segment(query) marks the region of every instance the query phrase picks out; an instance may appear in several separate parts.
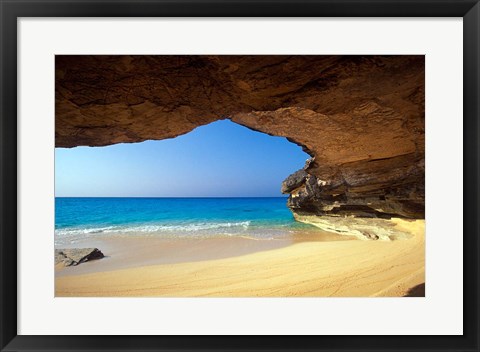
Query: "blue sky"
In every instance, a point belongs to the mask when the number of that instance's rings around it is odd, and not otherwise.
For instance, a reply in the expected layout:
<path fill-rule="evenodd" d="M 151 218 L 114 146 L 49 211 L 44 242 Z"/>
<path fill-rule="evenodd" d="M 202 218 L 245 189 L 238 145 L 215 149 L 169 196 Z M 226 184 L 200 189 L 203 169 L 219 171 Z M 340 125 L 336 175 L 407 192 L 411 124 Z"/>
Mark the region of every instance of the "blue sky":
<path fill-rule="evenodd" d="M 281 182 L 290 174 L 303 167 L 309 156 L 296 145 L 281 137 L 274 137 L 251 130 L 227 120 L 222 120 L 197 128 L 189 133 L 172 139 L 98 147 L 55 148 L 55 193 L 57 197 L 247 197 L 260 197 L 281 196 Z"/>

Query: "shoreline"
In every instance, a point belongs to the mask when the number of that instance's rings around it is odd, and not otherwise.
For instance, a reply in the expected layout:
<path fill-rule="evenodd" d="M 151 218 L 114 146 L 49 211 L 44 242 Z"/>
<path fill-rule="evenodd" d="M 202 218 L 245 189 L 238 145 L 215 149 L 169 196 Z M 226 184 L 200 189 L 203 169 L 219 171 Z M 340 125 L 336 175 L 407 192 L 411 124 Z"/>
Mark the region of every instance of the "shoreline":
<path fill-rule="evenodd" d="M 231 258 L 286 247 L 295 243 L 304 242 L 329 241 L 343 241 L 356 240 L 352 237 L 334 234 L 316 229 L 295 231 L 288 236 L 282 236 L 278 238 L 259 238 L 235 235 L 230 237 L 222 236 L 214 237 L 194 238 L 180 237 L 176 238 L 168 237 L 137 235 L 133 236 L 129 235 L 111 236 L 85 240 L 62 246 L 56 246 L 56 249 L 83 248 L 99 248 L 105 256 L 100 260 L 89 261 L 77 266 L 64 267 L 60 265 L 55 267 L 55 276 L 59 277 L 111 271 L 129 268 L 165 264 L 191 263 L 211 260 Z"/>
<path fill-rule="evenodd" d="M 407 295 L 411 289 L 425 283 L 425 275 L 424 220 L 412 221 L 393 219 L 396 227 L 412 234 L 412 238 L 392 241 L 362 241 L 358 240 L 320 241 L 300 241 L 273 248 L 244 253 L 239 255 L 213 259 L 209 258 L 193 261 L 155 264 L 95 272 L 81 272 L 83 268 L 92 267 L 108 259 L 82 264 L 72 269 L 78 270 L 75 275 L 65 274 L 70 268 L 63 269 L 56 273 L 55 284 L 55 297 L 73 296 L 98 297 L 131 296 L 136 297 L 288 297 L 325 297 L 332 296 L 351 297 L 382 296 L 397 297 Z M 215 246 L 197 247 L 197 254 L 208 249 L 215 251 Z M 238 246 L 229 238 L 226 243 Z"/>

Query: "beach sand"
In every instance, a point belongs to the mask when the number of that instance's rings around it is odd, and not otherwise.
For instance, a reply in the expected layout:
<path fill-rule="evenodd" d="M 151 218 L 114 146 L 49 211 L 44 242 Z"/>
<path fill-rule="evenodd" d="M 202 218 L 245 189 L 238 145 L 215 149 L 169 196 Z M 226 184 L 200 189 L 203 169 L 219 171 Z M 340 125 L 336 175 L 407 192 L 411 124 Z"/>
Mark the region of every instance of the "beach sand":
<path fill-rule="evenodd" d="M 412 234 L 412 238 L 392 241 L 348 240 L 344 237 L 334 236 L 329 240 L 316 241 L 310 234 L 299 240 L 267 241 L 263 244 L 253 244 L 254 240 L 233 238 L 210 240 L 187 240 L 153 243 L 146 239 L 131 239 L 130 246 L 106 248 L 111 257 L 70 268 L 56 271 L 55 292 L 56 297 L 68 296 L 113 297 L 119 296 L 212 297 L 311 297 L 420 296 L 424 295 L 425 271 L 425 220 L 412 221 L 393 219 L 397 227 Z M 189 253 L 185 248 L 197 248 Z M 127 247 L 130 258 L 125 252 Z"/>

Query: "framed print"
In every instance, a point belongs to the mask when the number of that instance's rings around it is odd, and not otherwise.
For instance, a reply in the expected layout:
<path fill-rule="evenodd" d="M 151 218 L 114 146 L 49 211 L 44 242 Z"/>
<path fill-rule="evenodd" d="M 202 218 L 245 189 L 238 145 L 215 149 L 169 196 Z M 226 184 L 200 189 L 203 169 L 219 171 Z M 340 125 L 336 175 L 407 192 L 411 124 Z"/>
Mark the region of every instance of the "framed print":
<path fill-rule="evenodd" d="M 372 2 L 181 1 L 157 2 L 108 1 L 2 2 L 1 237 L 1 351 L 48 350 L 315 350 L 478 351 L 478 190 L 479 6 L 477 1 Z"/>

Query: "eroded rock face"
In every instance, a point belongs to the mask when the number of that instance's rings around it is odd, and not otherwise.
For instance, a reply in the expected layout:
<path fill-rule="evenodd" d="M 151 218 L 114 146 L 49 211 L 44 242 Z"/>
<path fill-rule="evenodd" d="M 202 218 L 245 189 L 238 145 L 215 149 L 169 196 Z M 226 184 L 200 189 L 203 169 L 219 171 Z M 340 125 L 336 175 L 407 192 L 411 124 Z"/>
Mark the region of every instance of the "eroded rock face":
<path fill-rule="evenodd" d="M 291 175 L 286 179 L 283 181 L 281 190 L 283 194 L 287 194 L 291 193 L 295 191 L 301 187 L 305 186 L 307 178 L 310 176 L 307 172 L 302 169 L 303 170 L 299 170 Z"/>
<path fill-rule="evenodd" d="M 304 170 L 300 170 L 288 177 L 282 184 L 282 193 L 290 194 L 287 205 L 299 215 L 305 214 L 342 216 L 354 215 L 360 217 L 383 218 L 399 217 L 412 218 L 424 218 L 424 185 L 416 183 L 424 176 L 424 167 L 422 163 L 413 162 L 407 157 L 382 160 L 379 166 L 376 161 L 369 164 L 359 165 L 352 170 L 352 165 L 346 165 L 334 178 L 327 180 L 321 180 L 314 175 L 309 174 Z M 377 176 L 373 179 L 372 174 Z"/>
<path fill-rule="evenodd" d="M 396 228 L 395 224 L 388 220 L 394 217 L 419 218 L 423 217 L 423 198 L 414 197 L 410 198 L 408 194 L 394 193 L 397 189 L 392 190 L 392 194 L 388 196 L 376 196 L 372 194 L 367 196 L 363 193 L 357 194 L 346 194 L 338 195 L 332 192 L 338 192 L 338 188 L 307 173 L 303 170 L 299 170 L 287 178 L 282 184 L 282 192 L 290 194 L 287 203 L 297 221 L 310 224 L 320 228 L 325 231 L 331 232 L 343 235 L 351 235 L 363 240 L 393 240 L 410 238 L 408 234 Z M 388 193 L 389 189 L 387 185 L 383 192 Z M 403 193 L 406 189 L 401 189 Z"/>
<path fill-rule="evenodd" d="M 378 218 L 369 218 L 354 216 L 353 215 L 344 217 L 327 215 L 320 216 L 304 214 L 300 215 L 293 210 L 294 217 L 297 221 L 309 224 L 321 228 L 322 230 L 342 235 L 353 236 L 361 240 L 378 240 L 383 241 L 404 240 L 413 237 L 410 233 L 398 228 L 395 222 L 390 220 Z"/>
<path fill-rule="evenodd" d="M 301 184 L 285 185 L 285 192 L 293 192 L 288 204 L 299 214 L 317 214 L 422 218 L 424 213 L 424 56 L 56 56 L 56 147 L 98 146 L 127 142 L 172 138 L 190 131 L 198 126 L 226 118 L 255 130 L 277 136 L 283 136 L 302 147 L 313 158 L 306 165 Z"/>

